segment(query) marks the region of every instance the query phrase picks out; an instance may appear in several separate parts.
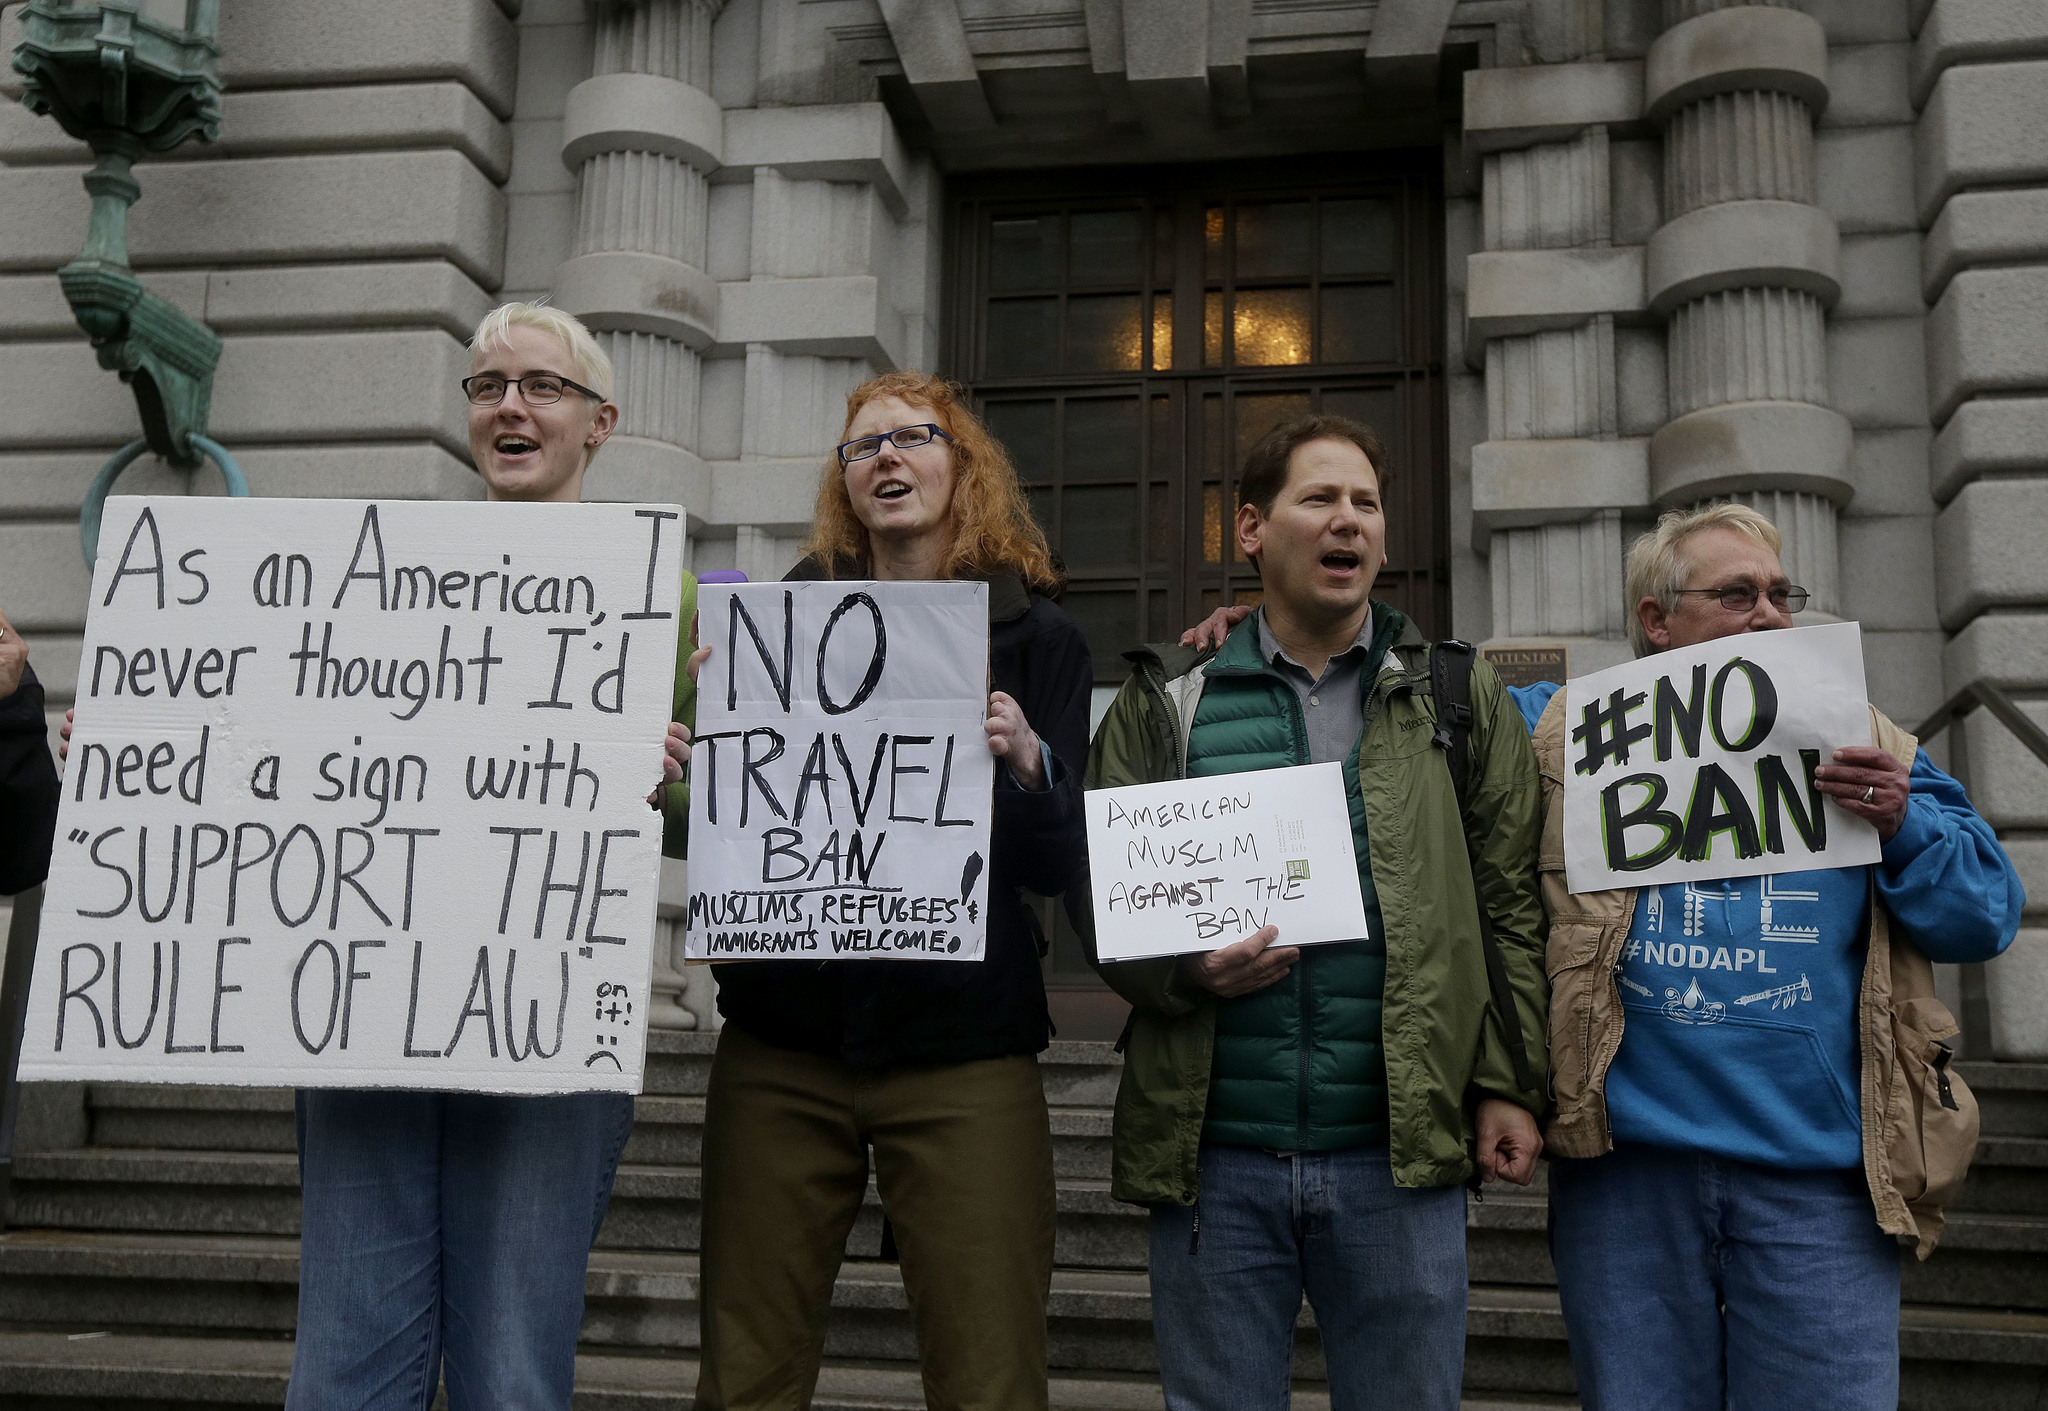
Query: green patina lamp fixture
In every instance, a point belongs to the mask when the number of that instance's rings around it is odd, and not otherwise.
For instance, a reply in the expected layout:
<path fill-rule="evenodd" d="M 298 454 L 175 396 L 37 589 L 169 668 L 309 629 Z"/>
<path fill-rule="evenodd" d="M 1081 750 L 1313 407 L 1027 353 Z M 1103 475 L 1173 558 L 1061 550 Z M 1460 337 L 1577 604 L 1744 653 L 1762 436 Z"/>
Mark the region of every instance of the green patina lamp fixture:
<path fill-rule="evenodd" d="M 134 392 L 145 436 L 115 455 L 94 482 L 80 519 L 88 564 L 95 555 L 100 509 L 116 475 L 146 450 L 188 469 L 207 455 L 222 467 L 232 494 L 247 494 L 245 480 L 226 451 L 206 436 L 213 374 L 223 346 L 216 333 L 142 286 L 128 265 L 127 211 L 142 193 L 130 170 L 145 153 L 166 151 L 191 138 L 211 142 L 220 135 L 220 84 L 217 76 L 219 0 L 188 0 L 182 29 L 142 13 L 140 0 L 74 4 L 66 0 L 31 0 L 22 14 L 23 38 L 14 51 L 13 67 L 25 78 L 24 105 L 88 144 L 97 161 L 82 181 L 93 200 L 88 235 L 78 257 L 58 272 L 64 294 L 103 367 L 118 372 Z"/>

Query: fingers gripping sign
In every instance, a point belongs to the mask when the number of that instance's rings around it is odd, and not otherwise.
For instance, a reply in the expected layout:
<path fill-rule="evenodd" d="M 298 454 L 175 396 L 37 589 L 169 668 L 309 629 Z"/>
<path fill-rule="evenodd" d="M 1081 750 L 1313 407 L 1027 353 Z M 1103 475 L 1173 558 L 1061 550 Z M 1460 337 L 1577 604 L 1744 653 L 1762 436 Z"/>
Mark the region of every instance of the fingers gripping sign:
<path fill-rule="evenodd" d="M 991 753 L 1006 762 L 1019 784 L 1028 790 L 1039 790 L 1044 784 L 1043 758 L 1038 738 L 1017 702 L 1004 692 L 991 692 L 985 725 Z"/>
<path fill-rule="evenodd" d="M 1903 824 L 1909 792 L 1910 767 L 1885 751 L 1872 746 L 1846 746 L 1833 751 L 1832 762 L 1815 770 L 1817 788 L 1833 797 L 1839 806 L 1874 825 L 1882 841 L 1889 841 Z"/>
<path fill-rule="evenodd" d="M 1193 982 L 1223 998 L 1234 998 L 1257 992 L 1286 977 L 1300 955 L 1299 947 L 1275 947 L 1280 929 L 1274 925 L 1267 925 L 1243 940 L 1203 955 L 1186 957 L 1182 963 L 1184 972 Z"/>

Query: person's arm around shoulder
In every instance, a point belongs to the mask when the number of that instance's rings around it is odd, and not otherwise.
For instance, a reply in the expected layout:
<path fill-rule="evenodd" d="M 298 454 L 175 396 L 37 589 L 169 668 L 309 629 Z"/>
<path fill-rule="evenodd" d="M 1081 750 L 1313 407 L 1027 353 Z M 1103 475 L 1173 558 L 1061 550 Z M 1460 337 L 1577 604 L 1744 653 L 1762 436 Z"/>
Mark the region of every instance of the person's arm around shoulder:
<path fill-rule="evenodd" d="M 1478 1156 L 1482 1177 L 1527 1184 L 1542 1144 L 1535 1123 L 1546 1107 L 1548 1082 L 1547 1044 L 1549 987 L 1545 965 L 1546 929 L 1538 879 L 1538 851 L 1543 819 L 1543 793 L 1527 723 L 1490 664 L 1480 659 L 1473 665 L 1472 692 L 1474 711 L 1465 827 L 1477 900 L 1489 917 L 1514 998 L 1515 1015 L 1506 1017 L 1489 1008 L 1473 1082 L 1478 1094 Z M 1517 1023 L 1534 1087 L 1521 1087 L 1502 1023 Z"/>

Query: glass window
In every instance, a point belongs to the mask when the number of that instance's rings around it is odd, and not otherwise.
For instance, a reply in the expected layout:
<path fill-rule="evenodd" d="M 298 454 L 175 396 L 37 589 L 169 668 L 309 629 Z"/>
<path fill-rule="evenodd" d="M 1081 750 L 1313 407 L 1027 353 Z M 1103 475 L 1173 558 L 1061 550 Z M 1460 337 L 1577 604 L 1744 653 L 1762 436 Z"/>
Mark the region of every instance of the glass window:
<path fill-rule="evenodd" d="M 1068 298 L 1065 367 L 1073 371 L 1139 370 L 1143 366 L 1139 295 L 1078 295 Z"/>
<path fill-rule="evenodd" d="M 1138 506 L 1136 486 L 1068 486 L 1062 493 L 1060 548 L 1070 570 L 1129 569 L 1137 555 Z"/>
<path fill-rule="evenodd" d="M 1069 282 L 1076 286 L 1135 285 L 1142 283 L 1145 251 L 1142 213 L 1135 209 L 1124 210 L 1075 212 L 1070 218 L 1070 247 Z"/>
<path fill-rule="evenodd" d="M 1054 288 L 1059 283 L 1058 264 L 1059 216 L 1052 215 L 999 219 L 991 221 L 989 272 L 989 289 L 1000 292 Z"/>
<path fill-rule="evenodd" d="M 1093 589 L 1077 585 L 1069 588 L 1060 604 L 1080 627 L 1100 675 L 1105 664 L 1114 664 L 1116 676 L 1127 674 L 1122 654 L 1138 642 L 1137 595 L 1132 589 Z"/>
<path fill-rule="evenodd" d="M 1058 307 L 1057 297 L 993 300 L 988 304 L 985 370 L 989 377 L 1025 376 L 1050 372 L 1054 369 Z"/>
<path fill-rule="evenodd" d="M 1401 340 L 1400 311 L 1392 285 L 1324 286 L 1321 292 L 1322 340 L 1320 361 L 1334 363 L 1385 363 L 1397 361 Z"/>
<path fill-rule="evenodd" d="M 1395 225 L 1392 203 L 1382 199 L 1326 199 L 1321 202 L 1321 272 L 1326 275 L 1388 273 L 1394 270 Z"/>
<path fill-rule="evenodd" d="M 983 418 L 992 434 L 1004 445 L 1021 478 L 1027 482 L 1051 478 L 1057 471 L 1054 431 L 1056 402 L 1047 400 L 991 402 L 983 408 Z"/>
<path fill-rule="evenodd" d="M 1239 281 L 1270 277 L 1300 277 L 1309 274 L 1313 266 L 1311 202 L 1295 201 L 1238 205 L 1234 210 L 1235 228 L 1236 277 Z"/>
<path fill-rule="evenodd" d="M 1135 479 L 1141 474 L 1141 403 L 1137 397 L 1110 399 L 1070 399 L 1066 404 L 1066 420 L 1063 441 L 1063 468 L 1067 480 Z"/>
<path fill-rule="evenodd" d="M 1310 324 L 1310 292 L 1306 289 L 1240 289 L 1236 296 L 1233 325 L 1235 363 L 1245 366 L 1302 365 L 1311 361 Z"/>

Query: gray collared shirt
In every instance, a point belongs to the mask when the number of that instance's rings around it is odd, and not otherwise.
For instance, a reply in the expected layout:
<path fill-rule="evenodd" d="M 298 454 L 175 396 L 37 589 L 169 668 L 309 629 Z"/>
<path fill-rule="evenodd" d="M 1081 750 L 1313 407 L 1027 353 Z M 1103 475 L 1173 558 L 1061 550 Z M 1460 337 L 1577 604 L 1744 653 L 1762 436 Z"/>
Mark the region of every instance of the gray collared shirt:
<path fill-rule="evenodd" d="M 1297 690 L 1306 724 L 1311 763 L 1341 762 L 1353 752 L 1361 733 L 1369 683 L 1362 681 L 1362 671 L 1369 655 L 1375 627 L 1374 615 L 1370 610 L 1352 646 L 1329 659 L 1320 677 L 1313 676 L 1306 668 L 1289 657 L 1271 633 L 1262 607 L 1255 616 L 1261 658 Z"/>

